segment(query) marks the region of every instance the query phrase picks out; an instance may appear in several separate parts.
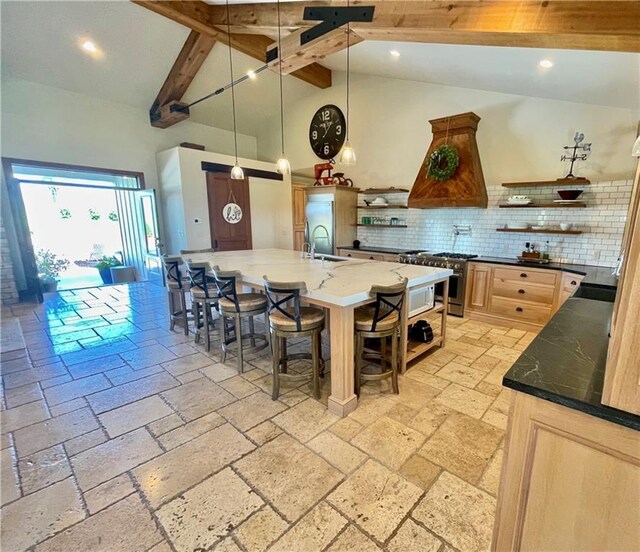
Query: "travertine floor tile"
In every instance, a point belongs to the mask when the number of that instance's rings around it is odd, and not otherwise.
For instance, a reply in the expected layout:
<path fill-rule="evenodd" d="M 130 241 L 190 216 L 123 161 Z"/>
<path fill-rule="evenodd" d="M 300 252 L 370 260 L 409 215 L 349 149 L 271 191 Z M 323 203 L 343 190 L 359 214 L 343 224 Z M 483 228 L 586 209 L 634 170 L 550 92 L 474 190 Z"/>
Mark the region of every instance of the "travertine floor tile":
<path fill-rule="evenodd" d="M 485 377 L 486 373 L 467 366 L 464 366 L 455 362 L 451 362 L 437 372 L 437 376 L 466 387 L 473 388 Z"/>
<path fill-rule="evenodd" d="M 498 345 L 494 345 L 486 352 L 487 356 L 491 356 L 495 358 L 513 363 L 520 357 L 520 351 L 516 351 L 507 347 L 502 346 Z"/>
<path fill-rule="evenodd" d="M 396 405 L 395 400 L 385 396 L 378 396 L 373 395 L 369 396 L 363 396 L 358 400 L 358 408 L 349 415 L 349 419 L 355 421 L 364 426 L 366 426 L 372 423 L 380 417 L 384 415 Z"/>
<path fill-rule="evenodd" d="M 135 492 L 130 476 L 127 474 L 122 474 L 90 490 L 83 495 L 86 502 L 89 512 L 92 515 L 110 505 Z"/>
<path fill-rule="evenodd" d="M 480 419 L 493 400 L 493 399 L 474 390 L 456 384 L 452 384 L 435 399 L 436 403 L 442 404 L 452 409 L 472 417 Z"/>
<path fill-rule="evenodd" d="M 162 363 L 162 367 L 174 376 L 178 376 L 213 364 L 215 362 L 209 357 L 201 353 L 197 353 L 187 356 L 183 356 L 168 362 Z"/>
<path fill-rule="evenodd" d="M 493 496 L 497 496 L 499 485 L 503 458 L 504 454 L 503 449 L 499 448 L 496 452 L 486 468 L 479 482 L 479 486 Z"/>
<path fill-rule="evenodd" d="M 349 525 L 327 550 L 326 552 L 378 552 L 382 549 L 353 525 Z"/>
<path fill-rule="evenodd" d="M 387 417 L 384 415 L 351 440 L 351 443 L 391 469 L 396 470 L 424 443 L 424 436 L 420 433 Z"/>
<path fill-rule="evenodd" d="M 32 383 L 45 380 L 68 374 L 66 367 L 59 362 L 49 364 L 35 367 L 20 371 L 8 373 L 3 377 L 5 388 L 9 389 L 26 385 Z"/>
<path fill-rule="evenodd" d="M 282 428 L 291 435 L 302 442 L 306 442 L 324 430 L 328 428 L 340 418 L 329 412 L 325 406 L 313 399 L 308 399 L 273 418 L 273 422 Z"/>
<path fill-rule="evenodd" d="M 36 552 L 59 552 L 82 551 L 116 552 L 146 550 L 162 540 L 162 536 L 156 526 L 150 514 L 137 495 L 133 495 L 116 503 L 69 529 L 57 535 L 36 548 Z"/>
<path fill-rule="evenodd" d="M 447 342 L 445 350 L 452 353 L 475 360 L 487 352 L 487 348 L 467 342 L 456 341 L 452 340 Z"/>
<path fill-rule="evenodd" d="M 56 405 L 49 408 L 52 417 L 54 417 L 88 406 L 87 401 L 83 398 L 77 398 L 77 399 Z"/>
<path fill-rule="evenodd" d="M 271 397 L 262 392 L 258 392 L 236 402 L 219 410 L 218 413 L 227 419 L 229 422 L 242 431 L 246 431 L 285 410 L 287 407 L 278 401 L 272 401 Z"/>
<path fill-rule="evenodd" d="M 65 479 L 71 475 L 71 468 L 64 449 L 62 445 L 58 445 L 28 456 L 20 460 L 19 469 L 24 495 L 32 493 L 53 483 Z"/>
<path fill-rule="evenodd" d="M 288 525 L 271 507 L 268 506 L 257 512 L 241 525 L 236 531 L 236 537 L 246 549 L 252 552 L 263 552 L 287 529 Z"/>
<path fill-rule="evenodd" d="M 1 469 L 0 478 L 0 507 L 20 497 L 20 488 L 16 463 L 13 450 L 9 447 L 3 448 L 0 454 L 0 465 Z"/>
<path fill-rule="evenodd" d="M 387 547 L 388 552 L 438 552 L 442 544 L 442 542 L 430 533 L 410 519 L 407 519 L 400 528 L 396 535 L 392 538 Z"/>
<path fill-rule="evenodd" d="M 99 419 L 111 438 L 118 436 L 143 426 L 151 422 L 172 414 L 173 410 L 158 396 L 155 395 L 118 408 L 99 415 Z"/>
<path fill-rule="evenodd" d="M 504 431 L 506 431 L 508 418 L 507 415 L 495 410 L 491 408 L 482 416 L 482 421 L 483 421 L 491 425 Z"/>
<path fill-rule="evenodd" d="M 428 437 L 433 434 L 436 430 L 446 419 L 454 411 L 446 406 L 439 404 L 435 402 L 431 402 L 422 409 L 408 424 L 408 426 Z"/>
<path fill-rule="evenodd" d="M 29 403 L 43 399 L 43 395 L 38 383 L 31 383 L 26 385 L 6 390 L 5 395 L 6 406 L 10 409 L 24 404 Z"/>
<path fill-rule="evenodd" d="M 103 429 L 96 429 L 96 430 L 89 432 L 69 440 L 64 443 L 64 446 L 68 456 L 71 457 L 87 450 L 107 441 L 107 437 Z"/>
<path fill-rule="evenodd" d="M 335 434 L 344 440 L 348 441 L 364 429 L 364 426 L 350 417 L 346 417 L 339 420 L 329 428 L 329 431 Z"/>
<path fill-rule="evenodd" d="M 152 507 L 156 508 L 209 476 L 253 449 L 254 445 L 227 423 L 194 439 L 133 470 L 133 474 Z"/>
<path fill-rule="evenodd" d="M 79 494 L 71 477 L 61 481 L 3 507 L 0 542 L 3 550 L 12 551 L 22 551 L 66 528 L 82 520 L 85 516 Z"/>
<path fill-rule="evenodd" d="M 237 366 L 226 365 L 221 363 L 217 363 L 206 367 L 200 370 L 202 374 L 203 374 L 214 382 L 218 383 L 226 379 L 238 376 Z M 243 377 L 247 375 L 243 373 Z M 255 370 L 250 371 L 254 372 Z"/>
<path fill-rule="evenodd" d="M 14 433 L 18 455 L 22 457 L 63 442 L 98 428 L 98 424 L 94 416 L 88 408 L 82 408 L 19 430 Z"/>
<path fill-rule="evenodd" d="M 119 355 L 113 355 L 109 356 L 87 361 L 72 365 L 68 369 L 71 374 L 74 378 L 83 378 L 97 373 L 104 372 L 118 368 L 125 365 L 125 363 Z"/>
<path fill-rule="evenodd" d="M 351 473 L 366 460 L 367 456 L 362 452 L 333 434 L 328 432 L 323 432 L 307 443 L 309 447 L 345 474 Z"/>
<path fill-rule="evenodd" d="M 367 533 L 371 535 L 380 542 L 384 542 L 390 536 L 401 521 L 421 496 L 422 490 L 373 460 L 369 460 L 328 496 L 327 500 L 347 516 Z"/>
<path fill-rule="evenodd" d="M 173 360 L 177 357 L 162 345 L 151 345 L 153 346 L 136 349 L 121 353 L 121 357 L 133 368 L 137 370 L 157 364 Z"/>
<path fill-rule="evenodd" d="M 435 366 L 433 374 L 424 370 L 423 368 L 417 368 L 409 370 L 406 377 L 413 380 L 420 382 L 436 389 L 442 390 L 448 387 L 451 383 L 450 381 L 433 375 L 442 368 Z"/>
<path fill-rule="evenodd" d="M 218 384 L 224 389 L 235 396 L 237 398 L 242 399 L 260 390 L 259 388 L 240 376 L 236 376 L 222 381 Z"/>
<path fill-rule="evenodd" d="M 408 480 L 423 489 L 427 489 L 439 475 L 442 470 L 442 468 L 430 462 L 418 454 L 414 454 L 401 466 L 399 472 Z"/>
<path fill-rule="evenodd" d="M 170 414 L 170 415 L 155 421 L 148 424 L 147 427 L 152 434 L 157 437 L 166 433 L 180 426 L 184 425 L 184 421 L 180 417 L 178 414 Z"/>
<path fill-rule="evenodd" d="M 262 506 L 263 502 L 231 469 L 226 468 L 162 507 L 157 512 L 157 516 L 178 552 L 191 552 L 195 550 L 206 550 L 228 533 L 230 529 L 240 524 L 252 513 Z M 197 510 L 199 515 L 192 515 Z"/>
<path fill-rule="evenodd" d="M 412 514 L 415 519 L 460 550 L 469 551 L 479 551 L 487 550 L 491 540 L 495 510 L 495 499 L 483 491 L 447 472 L 443 472 L 415 509 Z"/>
<path fill-rule="evenodd" d="M 235 463 L 235 467 L 239 473 L 262 493 L 288 521 L 295 521 L 308 509 L 321 498 L 341 480 L 342 474 L 321 458 L 292 438 L 286 435 L 281 435 Z"/>
<path fill-rule="evenodd" d="M 306 515 L 269 550 L 273 552 L 291 552 L 291 550 L 303 550 L 307 552 L 321 552 L 349 522 L 326 502 L 321 502 Z"/>
<path fill-rule="evenodd" d="M 25 427 L 47 419 L 49 415 L 46 404 L 42 399 L 38 401 L 29 403 L 2 411 L 0 411 L 0 430 L 2 434 L 18 430 Z"/>
<path fill-rule="evenodd" d="M 85 451 L 73 457 L 71 462 L 80 487 L 83 491 L 90 489 L 163 453 L 153 438 L 146 429 L 140 428 Z"/>
<path fill-rule="evenodd" d="M 53 387 L 44 390 L 44 394 L 48 404 L 52 406 L 62 403 L 109 388 L 111 385 L 107 378 L 101 374 L 96 374 L 91 376 Z"/>
<path fill-rule="evenodd" d="M 226 420 L 215 412 L 213 412 L 166 433 L 157 438 L 158 440 L 165 449 L 170 450 L 226 423 Z"/>
<path fill-rule="evenodd" d="M 210 380 L 203 379 L 191 382 L 162 393 L 162 395 L 168 403 L 172 405 L 186 420 L 190 421 L 205 415 L 235 401 L 235 397 Z"/>
<path fill-rule="evenodd" d="M 421 449 L 419 453 L 430 461 L 443 467 L 448 471 L 460 477 L 473 484 L 477 483 L 489 460 L 497 448 L 503 436 L 503 432 L 491 426 L 473 418 L 460 414 L 453 414 L 447 419 Z"/>
<path fill-rule="evenodd" d="M 270 421 L 266 421 L 261 424 L 246 432 L 245 435 L 253 441 L 259 446 L 260 446 L 273 439 L 282 433 L 282 429 Z"/>

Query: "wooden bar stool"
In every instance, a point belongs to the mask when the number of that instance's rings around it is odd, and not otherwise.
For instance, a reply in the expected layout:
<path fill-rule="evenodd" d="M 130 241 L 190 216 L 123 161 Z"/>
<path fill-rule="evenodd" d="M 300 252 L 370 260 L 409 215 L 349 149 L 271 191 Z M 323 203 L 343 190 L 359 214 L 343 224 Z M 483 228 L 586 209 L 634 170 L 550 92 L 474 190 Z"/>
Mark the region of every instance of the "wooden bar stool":
<path fill-rule="evenodd" d="M 205 262 L 197 262 L 186 261 L 187 271 L 190 283 L 190 289 L 195 329 L 195 342 L 198 343 L 202 335 L 204 335 L 206 350 L 210 352 L 211 340 L 211 330 L 214 329 L 214 321 L 213 312 L 218 309 L 218 294 L 217 287 L 207 279 L 207 272 L 209 269 L 209 264 Z"/>
<path fill-rule="evenodd" d="M 356 348 L 355 377 L 355 393 L 360 396 L 361 381 L 373 381 L 385 379 L 391 377 L 393 392 L 399 394 L 398 377 L 398 352 L 401 324 L 401 314 L 403 303 L 405 299 L 408 279 L 404 278 L 402 282 L 391 286 L 373 286 L 369 292 L 370 296 L 375 296 L 375 303 L 355 309 L 354 315 Z M 363 359 L 379 359 L 381 364 L 381 374 L 368 374 L 362 373 Z M 380 352 L 364 351 L 364 339 L 381 339 Z M 386 339 L 391 336 L 391 357 L 389 369 L 385 370 L 386 354 Z"/>
<path fill-rule="evenodd" d="M 164 255 L 161 257 L 166 279 L 170 317 L 170 330 L 173 331 L 176 321 L 183 326 L 185 335 L 189 335 L 189 320 L 186 297 L 190 290 L 188 278 L 182 274 L 180 268 L 183 263 L 182 257 L 176 256 L 170 256 Z"/>
<path fill-rule="evenodd" d="M 226 360 L 226 354 L 230 344 L 236 342 L 238 373 L 243 373 L 243 350 L 250 352 L 256 352 L 269 346 L 269 340 L 265 322 L 265 334 L 255 334 L 254 317 L 258 315 L 267 315 L 267 296 L 257 293 L 237 293 L 237 282 L 243 278 L 238 271 L 223 271 L 217 266 L 213 266 L 213 274 L 219 295 L 218 304 L 219 312 L 222 319 L 222 329 L 223 335 L 221 340 L 222 362 Z M 242 318 L 247 318 L 249 325 L 249 334 L 242 334 Z M 226 322 L 229 318 L 234 321 L 233 329 L 234 336 L 230 335 Z M 250 340 L 250 347 L 243 346 L 243 340 Z M 265 342 L 257 346 L 256 339 Z"/>
<path fill-rule="evenodd" d="M 269 303 L 269 323 L 272 347 L 272 374 L 273 378 L 272 399 L 276 400 L 279 396 L 280 378 L 295 382 L 312 380 L 314 398 L 320 399 L 320 384 L 319 380 L 324 370 L 324 360 L 322 359 L 321 336 L 325 323 L 325 314 L 323 309 L 308 307 L 301 307 L 300 302 L 300 295 L 306 293 L 306 286 L 304 282 L 287 283 L 270 281 L 264 276 L 264 287 Z M 287 339 L 303 337 L 310 336 L 312 341 L 311 353 L 301 353 L 287 354 Z M 287 373 L 287 362 L 295 359 L 306 359 L 312 361 L 312 375 Z M 292 301 L 293 306 L 285 306 Z"/>

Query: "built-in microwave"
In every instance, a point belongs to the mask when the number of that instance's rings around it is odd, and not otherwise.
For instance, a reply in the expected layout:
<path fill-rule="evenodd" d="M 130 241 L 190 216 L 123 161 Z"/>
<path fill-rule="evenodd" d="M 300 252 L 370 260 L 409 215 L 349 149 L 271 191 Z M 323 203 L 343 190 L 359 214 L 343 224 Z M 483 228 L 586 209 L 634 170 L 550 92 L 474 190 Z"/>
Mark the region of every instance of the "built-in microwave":
<path fill-rule="evenodd" d="M 411 317 L 433 308 L 435 299 L 434 294 L 434 285 L 426 285 L 412 288 L 408 291 L 408 315 Z"/>

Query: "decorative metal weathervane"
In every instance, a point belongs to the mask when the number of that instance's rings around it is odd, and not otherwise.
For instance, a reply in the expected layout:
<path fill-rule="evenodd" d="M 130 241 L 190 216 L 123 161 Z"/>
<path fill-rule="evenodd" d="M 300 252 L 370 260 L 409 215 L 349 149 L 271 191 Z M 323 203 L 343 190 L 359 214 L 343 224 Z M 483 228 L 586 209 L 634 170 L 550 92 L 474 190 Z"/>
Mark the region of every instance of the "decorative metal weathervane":
<path fill-rule="evenodd" d="M 589 152 L 591 152 L 591 147 L 592 143 L 583 143 L 584 137 L 583 133 L 576 132 L 574 139 L 574 146 L 564 146 L 563 149 L 568 150 L 573 150 L 572 155 L 561 155 L 561 161 L 571 161 L 570 169 L 565 178 L 578 178 L 573 173 L 574 164 L 576 160 L 586 160 Z M 582 150 L 580 154 L 577 154 L 578 150 Z"/>

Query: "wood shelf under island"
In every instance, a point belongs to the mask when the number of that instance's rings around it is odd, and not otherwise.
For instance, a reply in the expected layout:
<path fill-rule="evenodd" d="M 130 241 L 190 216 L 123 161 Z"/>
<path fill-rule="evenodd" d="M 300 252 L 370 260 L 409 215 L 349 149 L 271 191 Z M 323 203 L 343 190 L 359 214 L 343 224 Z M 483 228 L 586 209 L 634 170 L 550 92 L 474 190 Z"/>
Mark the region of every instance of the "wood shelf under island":
<path fill-rule="evenodd" d="M 572 230 L 550 229 L 535 229 L 531 228 L 525 229 L 498 228 L 497 228 L 496 231 L 499 232 L 522 233 L 533 233 L 554 234 L 577 235 L 584 233 L 579 230 Z"/>

